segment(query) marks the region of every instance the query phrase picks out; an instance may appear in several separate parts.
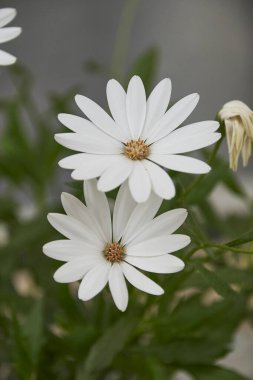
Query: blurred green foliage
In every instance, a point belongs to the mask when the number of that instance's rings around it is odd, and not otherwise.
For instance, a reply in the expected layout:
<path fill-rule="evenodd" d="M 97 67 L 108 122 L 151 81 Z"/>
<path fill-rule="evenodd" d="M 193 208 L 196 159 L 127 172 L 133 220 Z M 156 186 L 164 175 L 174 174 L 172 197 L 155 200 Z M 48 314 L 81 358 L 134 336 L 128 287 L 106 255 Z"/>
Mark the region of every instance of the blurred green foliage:
<path fill-rule="evenodd" d="M 64 154 L 64 150 L 55 143 L 53 135 L 57 127 L 56 116 L 59 112 L 70 112 L 76 88 L 63 96 L 51 95 L 48 100 L 49 110 L 40 114 L 32 94 L 33 82 L 28 72 L 20 66 L 15 66 L 9 73 L 17 89 L 15 98 L 1 100 L 0 109 L 4 122 L 0 143 L 0 174 L 1 178 L 0 211 L 1 228 L 5 230 L 8 236 L 0 241 L 0 379 L 19 380 L 100 380 L 104 379 L 169 380 L 177 370 L 184 370 L 197 380 L 246 380 L 244 376 L 217 365 L 217 361 L 231 351 L 234 333 L 244 321 L 252 321 L 253 270 L 253 262 L 251 253 L 253 236 L 253 219 L 247 215 L 220 216 L 211 205 L 209 195 L 221 183 L 231 192 L 235 194 L 252 210 L 252 204 L 245 194 L 237 178 L 228 168 L 228 164 L 218 154 L 220 142 L 211 150 L 204 150 L 202 154 L 213 168 L 209 174 L 196 177 L 186 174 L 172 173 L 177 189 L 177 198 L 163 202 L 160 212 L 177 207 L 186 207 L 190 214 L 182 230 L 192 238 L 192 244 L 180 253 L 187 265 L 183 272 L 172 275 L 152 275 L 165 289 L 165 294 L 159 297 L 149 296 L 129 286 L 130 304 L 124 315 L 117 311 L 107 289 L 90 302 L 84 303 L 77 299 L 75 286 L 55 283 L 52 276 L 59 264 L 42 255 L 42 244 L 56 238 L 56 232 L 47 224 L 46 215 L 48 211 L 62 210 L 54 194 L 66 189 L 82 198 L 80 182 L 71 182 L 63 184 L 57 162 Z M 140 75 L 149 91 L 154 83 L 158 58 L 157 49 L 150 49 L 137 60 L 126 77 L 126 81 L 133 72 Z M 110 75 L 106 69 L 93 62 L 85 67 L 97 75 Z M 22 211 L 27 200 L 34 206 L 28 215 Z M 116 191 L 107 194 L 114 199 Z"/>

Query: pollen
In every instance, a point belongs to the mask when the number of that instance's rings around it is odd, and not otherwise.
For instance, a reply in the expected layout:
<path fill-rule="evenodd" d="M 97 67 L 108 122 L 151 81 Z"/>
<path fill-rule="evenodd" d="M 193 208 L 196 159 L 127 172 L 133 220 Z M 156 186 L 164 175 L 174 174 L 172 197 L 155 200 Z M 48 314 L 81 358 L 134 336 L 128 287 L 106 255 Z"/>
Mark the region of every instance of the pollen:
<path fill-rule="evenodd" d="M 125 250 L 123 246 L 116 242 L 112 242 L 114 243 L 107 243 L 103 251 L 103 254 L 106 260 L 112 263 L 116 262 L 120 262 L 124 259 L 125 255 Z"/>
<path fill-rule="evenodd" d="M 148 157 L 149 153 L 149 147 L 144 141 L 144 140 L 139 139 L 137 140 L 130 140 L 125 146 L 124 153 L 129 159 L 134 160 L 142 160 Z"/>

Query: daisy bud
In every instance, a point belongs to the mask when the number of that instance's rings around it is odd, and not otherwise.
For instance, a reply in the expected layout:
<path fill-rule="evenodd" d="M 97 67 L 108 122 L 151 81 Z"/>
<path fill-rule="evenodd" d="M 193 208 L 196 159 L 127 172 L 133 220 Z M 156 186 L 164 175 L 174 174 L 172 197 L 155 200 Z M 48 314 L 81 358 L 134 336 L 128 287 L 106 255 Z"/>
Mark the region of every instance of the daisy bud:
<path fill-rule="evenodd" d="M 220 118 L 225 124 L 227 140 L 229 155 L 230 164 L 230 168 L 235 171 L 237 170 L 239 157 L 241 152 L 242 158 L 243 166 L 247 166 L 251 153 L 251 146 L 253 139 L 253 111 L 244 103 L 238 100 L 234 100 L 227 103 L 223 106 L 219 113 Z"/>

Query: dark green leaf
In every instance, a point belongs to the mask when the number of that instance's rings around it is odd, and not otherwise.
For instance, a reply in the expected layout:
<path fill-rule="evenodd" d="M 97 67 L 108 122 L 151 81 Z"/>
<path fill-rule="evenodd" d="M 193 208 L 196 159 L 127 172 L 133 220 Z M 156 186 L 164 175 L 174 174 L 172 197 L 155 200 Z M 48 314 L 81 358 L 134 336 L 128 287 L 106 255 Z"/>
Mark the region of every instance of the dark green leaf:
<path fill-rule="evenodd" d="M 236 294 L 228 284 L 213 271 L 206 269 L 203 265 L 195 263 L 195 265 L 198 270 L 201 274 L 208 285 L 212 288 L 220 295 L 225 298 L 230 297 L 236 297 Z"/>
<path fill-rule="evenodd" d="M 28 316 L 26 323 L 25 331 L 27 338 L 29 350 L 29 353 L 33 367 L 37 367 L 40 355 L 40 352 L 45 341 L 43 331 L 43 306 L 40 300 L 36 302 Z"/>
<path fill-rule="evenodd" d="M 210 365 L 208 366 L 199 366 L 195 368 L 191 368 L 189 371 L 194 377 L 194 379 L 199 380 L 249 380 L 249 379 L 242 375 L 238 373 L 231 370 L 220 367 L 214 365 Z"/>
<path fill-rule="evenodd" d="M 78 380 L 87 379 L 94 373 L 96 373 L 104 369 L 110 365 L 116 355 L 122 350 L 130 336 L 136 322 L 131 318 L 123 317 L 113 326 L 106 331 L 95 343 L 90 350 L 84 366 L 79 373 L 77 379 Z"/>

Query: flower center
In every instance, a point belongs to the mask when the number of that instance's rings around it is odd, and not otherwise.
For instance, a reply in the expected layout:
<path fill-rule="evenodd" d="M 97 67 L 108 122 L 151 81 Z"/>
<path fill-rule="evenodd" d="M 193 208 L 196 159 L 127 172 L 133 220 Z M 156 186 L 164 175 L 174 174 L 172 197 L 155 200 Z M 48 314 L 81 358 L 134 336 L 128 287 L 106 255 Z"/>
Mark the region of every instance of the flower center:
<path fill-rule="evenodd" d="M 125 146 L 124 153 L 129 159 L 134 160 L 142 160 L 148 157 L 149 153 L 149 146 L 146 144 L 145 144 L 144 140 L 139 139 L 137 140 L 130 140 Z"/>
<path fill-rule="evenodd" d="M 124 259 L 125 255 L 125 250 L 123 246 L 116 242 L 112 242 L 114 243 L 107 243 L 103 251 L 103 254 L 106 260 L 112 263 L 116 262 L 120 262 Z"/>

